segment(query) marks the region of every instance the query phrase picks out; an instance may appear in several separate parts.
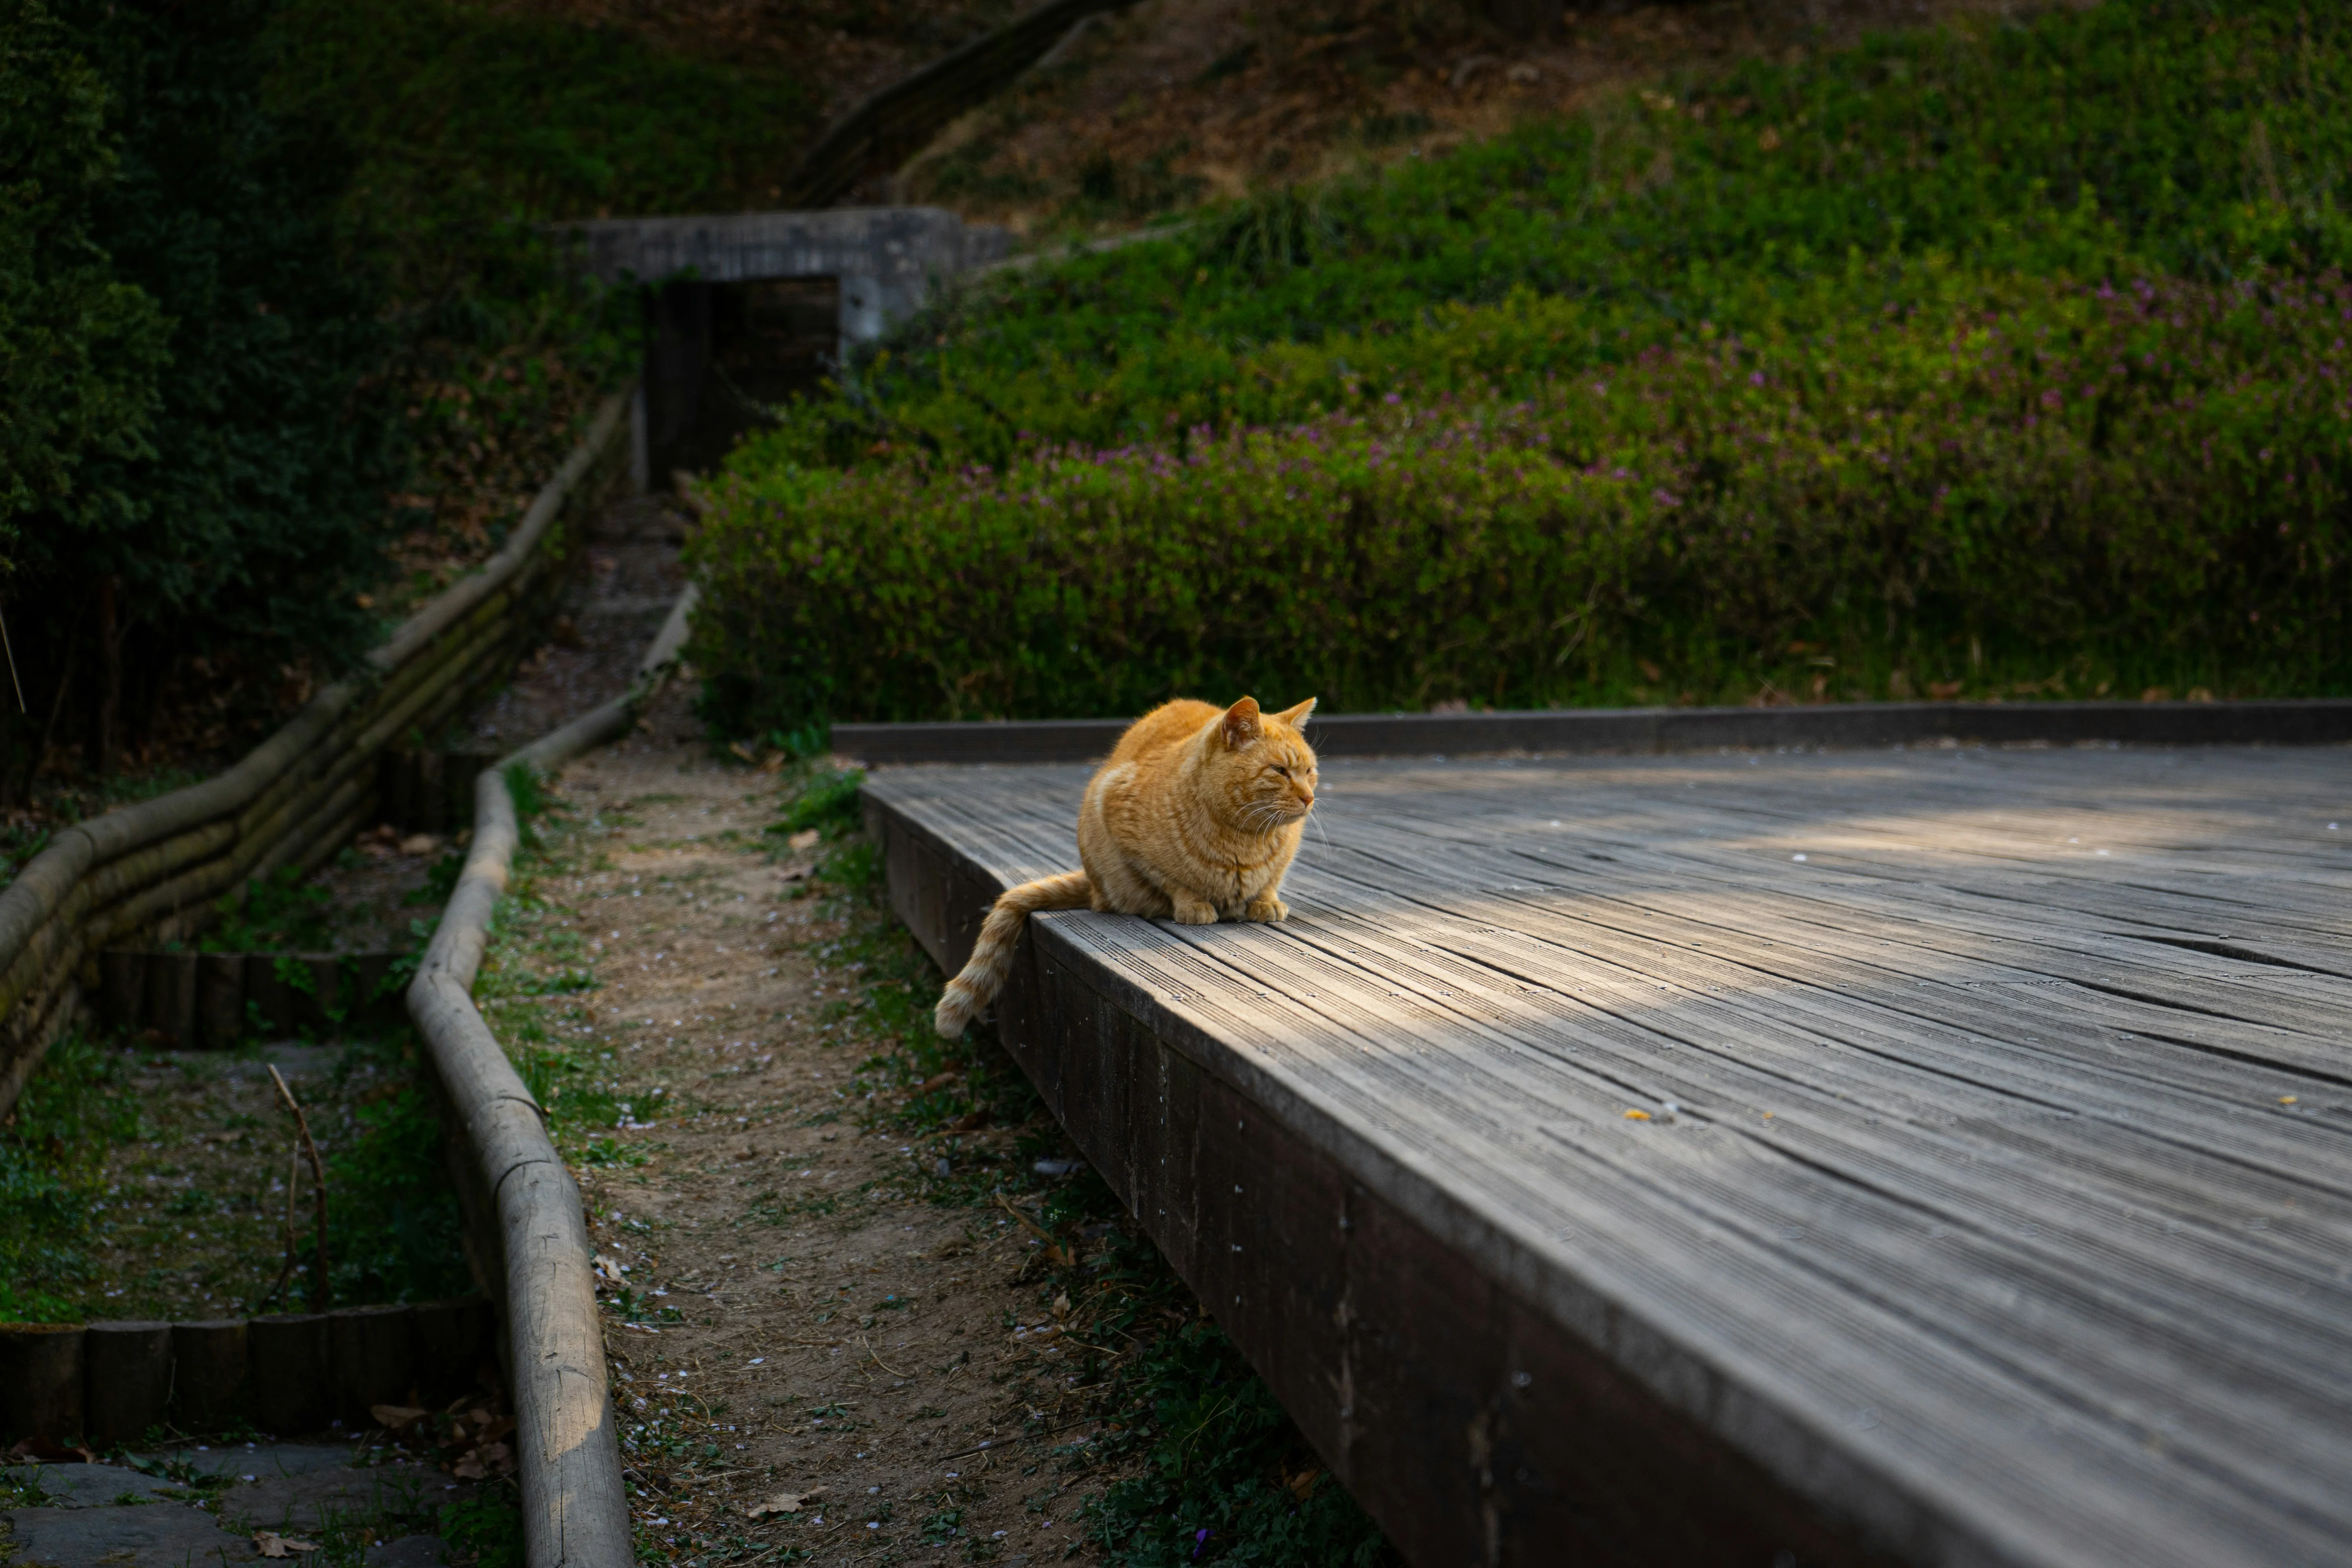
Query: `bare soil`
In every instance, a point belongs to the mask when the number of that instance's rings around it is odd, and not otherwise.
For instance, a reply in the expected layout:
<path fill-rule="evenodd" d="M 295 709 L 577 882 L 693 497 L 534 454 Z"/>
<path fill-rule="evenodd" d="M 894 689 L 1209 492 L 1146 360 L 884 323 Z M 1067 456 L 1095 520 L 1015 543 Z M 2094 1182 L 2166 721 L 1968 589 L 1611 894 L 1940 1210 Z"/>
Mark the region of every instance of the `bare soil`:
<path fill-rule="evenodd" d="M 920 1557 L 1015 1563 L 1063 1552 L 1076 1538 L 1052 1476 L 1028 1474 L 1056 1441 L 1050 1417 L 1074 1395 L 1054 1310 L 1029 1278 L 1038 1242 L 1007 1210 L 927 1202 L 915 1147 L 871 1123 L 875 1108 L 852 1084 L 867 1046 L 856 1017 L 871 977 L 839 954 L 852 918 L 840 899 L 793 896 L 807 885 L 819 847 L 768 835 L 782 803 L 773 777 L 712 757 L 679 699 L 668 700 L 640 736 L 574 763 L 555 786 L 583 828 L 533 886 L 551 921 L 583 935 L 602 984 L 571 1026 L 600 1043 L 621 1102 L 614 1138 L 579 1172 L 613 1306 L 606 1338 L 639 1526 L 668 1553 L 733 1543 L 812 1551 L 819 1563 Z M 963 1137 L 957 1162 L 1003 1164 L 1015 1158 L 1014 1132 L 977 1128 Z"/>

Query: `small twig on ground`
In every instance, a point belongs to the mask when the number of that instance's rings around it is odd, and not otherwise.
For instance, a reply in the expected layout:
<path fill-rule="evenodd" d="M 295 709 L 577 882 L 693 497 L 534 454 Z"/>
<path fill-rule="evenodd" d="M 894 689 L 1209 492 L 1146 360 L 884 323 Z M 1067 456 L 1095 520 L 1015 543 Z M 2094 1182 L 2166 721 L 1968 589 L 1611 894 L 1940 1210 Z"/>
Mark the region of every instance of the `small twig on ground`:
<path fill-rule="evenodd" d="M 1080 1426 L 1091 1424 L 1104 1424 L 1105 1417 L 1083 1417 L 1038 1433 L 1016 1435 L 1001 1439 L 992 1439 L 973 1447 L 942 1456 L 936 1462 L 964 1458 L 985 1451 L 992 1450 L 1014 1442 L 1038 1440 Z"/>
<path fill-rule="evenodd" d="M 874 1351 L 866 1335 L 860 1334 L 860 1343 L 865 1349 L 867 1356 L 885 1371 L 895 1376 L 904 1376 L 908 1375 L 898 1369 L 890 1368 Z"/>
<path fill-rule="evenodd" d="M 289 1280 L 296 1263 L 296 1249 L 292 1223 L 293 1208 L 300 1177 L 300 1148 L 299 1141 L 289 1142 L 289 1163 L 282 1224 L 283 1257 L 280 1270 L 276 1279 L 256 1306 L 256 1312 L 274 1302 Z"/>
<path fill-rule="evenodd" d="M 307 1117 L 274 1063 L 269 1065 L 270 1075 L 286 1107 L 294 1117 L 299 1146 L 310 1165 L 313 1175 L 316 1238 L 310 1296 L 313 1313 L 328 1310 L 329 1298 L 327 1240 L 328 1217 L 326 1186 L 323 1163 L 307 1124 Z"/>

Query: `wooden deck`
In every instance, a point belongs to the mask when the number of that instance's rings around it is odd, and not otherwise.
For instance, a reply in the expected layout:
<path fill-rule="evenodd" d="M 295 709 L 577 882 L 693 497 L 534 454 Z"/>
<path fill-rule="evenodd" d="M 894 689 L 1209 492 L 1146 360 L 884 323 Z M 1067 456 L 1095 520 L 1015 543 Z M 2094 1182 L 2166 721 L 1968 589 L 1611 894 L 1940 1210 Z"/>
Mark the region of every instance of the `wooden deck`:
<path fill-rule="evenodd" d="M 1283 925 L 1194 928 L 1076 912 L 1040 920 L 999 1011 L 1003 1036 L 1072 1132 L 1413 1563 L 2147 1564 L 2352 1564 L 2352 753 L 2341 748 L 1938 748 L 1658 756 L 1331 761 Z M 999 887 L 1076 864 L 1071 824 L 1087 768 L 1063 764 L 886 769 L 866 785 L 896 906 L 945 968 L 956 967 Z"/>

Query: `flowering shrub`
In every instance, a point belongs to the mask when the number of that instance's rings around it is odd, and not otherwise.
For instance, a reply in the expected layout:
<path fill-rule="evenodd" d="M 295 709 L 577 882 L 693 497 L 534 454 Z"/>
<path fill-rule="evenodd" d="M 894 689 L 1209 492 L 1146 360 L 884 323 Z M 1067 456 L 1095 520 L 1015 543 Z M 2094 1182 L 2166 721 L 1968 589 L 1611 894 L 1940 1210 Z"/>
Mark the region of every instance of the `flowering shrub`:
<path fill-rule="evenodd" d="M 2100 679 L 2332 689 L 2346 683 L 2346 498 L 2352 493 L 2352 289 L 2333 274 L 2311 281 L 2084 287 L 1942 272 L 1919 300 L 1742 333 L 1700 324 L 1604 369 L 1553 375 L 1517 395 L 1465 378 L 1462 390 L 1381 396 L 1285 426 L 1185 431 L 1181 442 L 1035 449 L 995 469 L 900 453 L 845 473 L 754 450 L 735 463 L 692 550 L 707 589 L 694 650 L 719 721 L 731 728 L 794 728 L 810 721 L 1123 714 L 1175 693 L 1320 699 L 1334 710 L 1466 702 L 1522 707 L 1648 696 L 1720 700 L 1784 688 L 1795 670 L 1845 697 L 1902 695 L 1943 679 L 2059 669 L 2037 688 L 2087 696 Z"/>

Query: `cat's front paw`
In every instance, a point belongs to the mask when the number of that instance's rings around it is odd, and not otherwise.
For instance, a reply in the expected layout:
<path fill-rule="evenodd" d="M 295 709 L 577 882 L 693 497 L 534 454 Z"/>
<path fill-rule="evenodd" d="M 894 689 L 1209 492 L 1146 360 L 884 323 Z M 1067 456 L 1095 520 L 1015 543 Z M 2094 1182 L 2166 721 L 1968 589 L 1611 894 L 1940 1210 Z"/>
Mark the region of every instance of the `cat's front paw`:
<path fill-rule="evenodd" d="M 1218 916 L 1215 907 L 1204 901 L 1178 899 L 1173 901 L 1173 919 L 1178 923 L 1197 925 L 1216 923 Z"/>
<path fill-rule="evenodd" d="M 1275 895 L 1268 893 L 1252 900 L 1244 909 L 1244 918 L 1250 921 L 1278 922 L 1286 920 L 1289 912 L 1286 903 Z"/>

